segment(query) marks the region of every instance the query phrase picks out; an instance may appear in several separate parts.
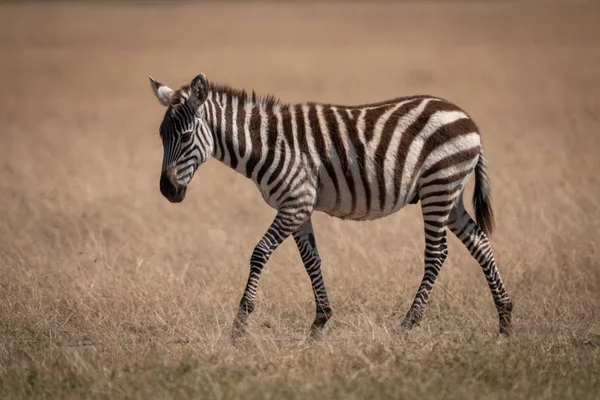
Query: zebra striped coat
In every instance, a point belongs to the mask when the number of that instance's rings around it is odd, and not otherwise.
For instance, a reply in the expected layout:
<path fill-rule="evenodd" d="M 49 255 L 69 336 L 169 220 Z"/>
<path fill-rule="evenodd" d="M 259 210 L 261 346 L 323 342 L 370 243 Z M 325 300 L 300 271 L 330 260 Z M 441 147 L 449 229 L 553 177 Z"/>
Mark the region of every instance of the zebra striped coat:
<path fill-rule="evenodd" d="M 408 204 L 421 203 L 425 229 L 425 273 L 412 305 L 403 321 L 394 328 L 398 331 L 406 331 L 420 322 L 434 282 L 447 255 L 446 234 L 448 229 L 460 238 L 480 264 L 487 279 L 498 311 L 501 334 L 510 332 L 512 303 L 500 277 L 486 233 L 492 232 L 493 220 L 485 158 L 477 125 L 463 110 L 446 100 L 430 96 L 413 96 L 357 106 L 350 106 L 314 103 L 284 104 L 272 97 L 260 98 L 226 86 L 210 84 L 202 73 L 189 84 L 175 91 L 150 78 L 153 91 L 161 104 L 167 107 L 160 130 L 164 151 L 160 190 L 171 203 L 184 200 L 188 185 L 198 167 L 212 156 L 249 178 L 256 184 L 266 202 L 278 211 L 274 221 L 253 252 L 250 263 L 250 273 L 234 324 L 234 336 L 245 332 L 248 316 L 253 310 L 260 274 L 273 251 L 289 236 L 294 237 L 312 283 L 316 305 L 316 317 L 311 328 L 311 336 L 318 337 L 332 313 L 321 271 L 321 264 L 311 220 L 313 211 L 321 211 L 339 218 L 355 220 L 372 220 L 392 214 Z M 478 226 L 463 207 L 462 196 L 467 180 L 474 170 L 476 179 L 473 199 Z"/>

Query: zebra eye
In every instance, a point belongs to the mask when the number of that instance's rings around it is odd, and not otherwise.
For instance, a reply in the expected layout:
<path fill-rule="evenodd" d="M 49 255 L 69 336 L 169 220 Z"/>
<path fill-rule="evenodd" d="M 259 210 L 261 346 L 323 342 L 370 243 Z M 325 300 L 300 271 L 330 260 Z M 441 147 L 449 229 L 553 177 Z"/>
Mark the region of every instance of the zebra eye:
<path fill-rule="evenodd" d="M 181 135 L 181 140 L 184 142 L 189 142 L 191 140 L 193 132 L 189 131 L 190 132 L 186 132 Z"/>

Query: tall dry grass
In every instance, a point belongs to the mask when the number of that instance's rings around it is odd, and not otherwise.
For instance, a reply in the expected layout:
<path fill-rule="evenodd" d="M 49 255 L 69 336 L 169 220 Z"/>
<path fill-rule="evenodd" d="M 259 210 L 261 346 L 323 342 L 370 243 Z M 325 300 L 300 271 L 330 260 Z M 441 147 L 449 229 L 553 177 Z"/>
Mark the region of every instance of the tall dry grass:
<path fill-rule="evenodd" d="M 599 148 L 600 39 L 595 18 L 599 9 L 593 4 L 458 4 L 239 4 L 222 5 L 0 5 L 0 398 L 15 398 L 491 398 L 595 398 L 600 391 Z M 249 255 L 274 215 L 249 181 L 212 160 L 197 173 L 185 202 L 174 207 L 157 190 L 162 151 L 157 132 L 163 111 L 151 94 L 147 74 L 173 86 L 186 82 L 201 70 L 212 80 L 279 95 L 286 101 L 317 100 L 351 104 L 425 92 L 449 98 L 469 111 L 481 127 L 490 167 L 498 226 L 492 242 L 504 278 L 515 303 L 515 335 L 508 340 L 498 340 L 496 312 L 480 268 L 456 239 L 450 238 L 450 254 L 437 283 L 422 325 L 405 338 L 395 337 L 388 329 L 407 311 L 422 276 L 422 224 L 418 207 L 410 207 L 389 218 L 369 223 L 342 222 L 317 213 L 314 224 L 334 313 L 324 339 L 316 344 L 304 341 L 313 311 L 311 287 L 293 243 L 287 242 L 276 251 L 264 272 L 249 337 L 236 346 L 229 341 L 230 325 L 247 276 Z"/>

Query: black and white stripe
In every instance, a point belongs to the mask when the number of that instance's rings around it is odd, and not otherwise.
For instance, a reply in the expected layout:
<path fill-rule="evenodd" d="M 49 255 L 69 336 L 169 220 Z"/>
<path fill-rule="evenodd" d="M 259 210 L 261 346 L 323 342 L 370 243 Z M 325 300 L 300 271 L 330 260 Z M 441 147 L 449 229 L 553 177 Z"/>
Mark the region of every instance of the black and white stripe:
<path fill-rule="evenodd" d="M 226 86 L 211 85 L 201 73 L 188 85 L 175 92 L 151 79 L 153 89 L 160 102 L 168 108 L 160 130 L 165 152 L 161 180 L 161 192 L 171 201 L 182 201 L 188 184 L 198 166 L 212 156 L 253 180 L 267 203 L 278 211 L 275 219 L 252 253 L 248 280 L 234 325 L 235 333 L 243 332 L 248 316 L 254 308 L 255 297 L 261 272 L 273 251 L 290 235 L 294 237 L 312 284 L 317 308 L 311 334 L 318 335 L 332 314 L 322 276 L 311 216 L 314 211 L 322 211 L 342 219 L 369 220 L 384 217 L 420 200 L 425 230 L 425 273 L 411 308 L 397 329 L 409 329 L 420 321 L 436 278 L 447 255 L 446 234 L 448 228 L 461 240 L 480 264 L 487 279 L 500 316 L 500 331 L 507 334 L 510 329 L 512 304 L 501 279 L 486 234 L 491 231 L 493 222 L 485 160 L 477 126 L 467 114 L 455 105 L 438 97 L 424 96 L 405 97 L 379 103 L 354 106 L 313 103 L 283 104 L 273 98 L 260 99 Z M 461 195 L 473 170 L 476 178 L 474 202 L 479 227 L 465 210 Z"/>

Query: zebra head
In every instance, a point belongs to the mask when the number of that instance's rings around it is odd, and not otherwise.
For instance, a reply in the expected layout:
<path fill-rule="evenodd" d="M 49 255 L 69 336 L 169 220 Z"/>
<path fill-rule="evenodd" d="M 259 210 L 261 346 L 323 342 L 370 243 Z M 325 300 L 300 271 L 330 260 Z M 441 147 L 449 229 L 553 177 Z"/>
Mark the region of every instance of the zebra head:
<path fill-rule="evenodd" d="M 199 165 L 207 161 L 212 153 L 213 145 L 213 137 L 205 118 L 205 110 L 203 106 L 208 96 L 208 82 L 204 74 L 199 74 L 193 79 L 189 88 L 184 86 L 181 90 L 174 91 L 150 77 L 151 86 L 155 95 L 163 106 L 168 107 L 159 130 L 163 145 L 164 154 L 160 181 L 160 191 L 170 202 L 179 203 L 185 198 L 187 187 Z"/>

